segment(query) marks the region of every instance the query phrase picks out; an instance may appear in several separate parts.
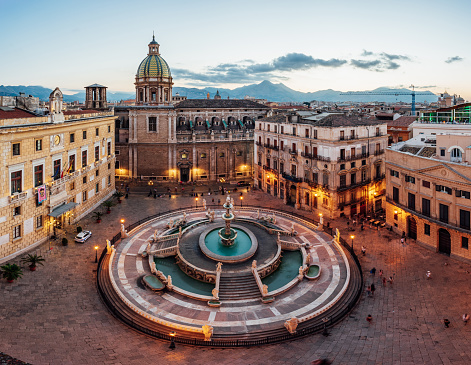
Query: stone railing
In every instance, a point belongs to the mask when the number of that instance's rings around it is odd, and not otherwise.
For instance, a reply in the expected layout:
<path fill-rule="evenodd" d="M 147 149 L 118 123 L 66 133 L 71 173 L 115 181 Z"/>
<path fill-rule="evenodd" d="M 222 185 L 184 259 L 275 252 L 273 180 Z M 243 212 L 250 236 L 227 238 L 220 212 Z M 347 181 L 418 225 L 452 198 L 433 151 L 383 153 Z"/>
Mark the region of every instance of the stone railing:
<path fill-rule="evenodd" d="M 15 203 L 26 199 L 27 197 L 27 192 L 19 192 L 21 193 L 16 193 L 10 196 L 9 197 L 9 203 Z"/>
<path fill-rule="evenodd" d="M 212 271 L 204 270 L 190 263 L 184 258 L 182 256 L 179 247 L 177 247 L 176 258 L 176 262 L 182 271 L 188 275 L 198 280 L 206 282 L 216 284 L 216 271 Z"/>
<path fill-rule="evenodd" d="M 163 258 L 167 257 L 174 256 L 177 254 L 177 249 L 178 245 L 177 245 L 170 247 L 156 250 L 151 252 L 152 255 L 159 258 Z"/>

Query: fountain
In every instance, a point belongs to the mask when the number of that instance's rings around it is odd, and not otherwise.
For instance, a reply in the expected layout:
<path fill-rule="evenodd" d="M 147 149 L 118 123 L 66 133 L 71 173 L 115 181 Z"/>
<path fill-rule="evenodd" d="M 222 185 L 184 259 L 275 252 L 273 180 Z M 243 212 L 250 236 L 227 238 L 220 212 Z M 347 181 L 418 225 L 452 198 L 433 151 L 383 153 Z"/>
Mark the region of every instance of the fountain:
<path fill-rule="evenodd" d="M 230 196 L 228 195 L 225 202 L 223 206 L 226 210 L 226 212 L 222 214 L 222 218 L 225 222 L 225 228 L 220 229 L 218 233 L 221 240 L 221 243 L 226 246 L 232 246 L 237 238 L 237 232 L 231 228 L 231 222 L 235 217 L 232 212 L 233 204 L 231 203 Z"/>

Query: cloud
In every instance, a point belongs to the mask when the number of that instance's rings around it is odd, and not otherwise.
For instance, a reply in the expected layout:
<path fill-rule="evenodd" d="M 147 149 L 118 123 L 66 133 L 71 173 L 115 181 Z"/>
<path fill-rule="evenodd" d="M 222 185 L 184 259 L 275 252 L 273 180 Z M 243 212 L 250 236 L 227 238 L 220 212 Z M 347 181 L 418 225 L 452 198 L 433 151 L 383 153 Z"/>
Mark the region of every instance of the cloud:
<path fill-rule="evenodd" d="M 446 61 L 445 59 L 445 63 L 451 63 L 461 61 L 463 60 L 463 58 L 459 56 L 455 56 L 453 57 L 449 57 Z"/>
<path fill-rule="evenodd" d="M 374 57 L 374 60 L 368 59 L 354 59 L 350 60 L 350 64 L 357 68 L 379 72 L 382 72 L 386 70 L 393 70 L 397 69 L 401 67 L 400 61 L 411 61 L 410 57 L 405 55 L 391 54 L 383 52 L 379 53 L 364 50 L 361 54 L 362 57 L 370 58 Z"/>

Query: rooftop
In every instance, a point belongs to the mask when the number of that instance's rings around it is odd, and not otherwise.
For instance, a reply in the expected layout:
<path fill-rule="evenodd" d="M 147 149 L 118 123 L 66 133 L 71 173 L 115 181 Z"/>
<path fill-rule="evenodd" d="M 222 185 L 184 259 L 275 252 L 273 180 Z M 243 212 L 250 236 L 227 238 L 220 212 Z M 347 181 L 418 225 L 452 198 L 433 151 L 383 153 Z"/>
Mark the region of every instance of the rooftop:
<path fill-rule="evenodd" d="M 10 107 L 0 107 L 0 119 L 13 119 L 28 118 L 37 117 L 39 116 L 33 113 L 22 109 Z"/>
<path fill-rule="evenodd" d="M 270 109 L 264 105 L 250 100 L 234 99 L 187 99 L 175 105 L 175 108 L 205 108 L 222 109 L 220 108 L 229 109 Z"/>

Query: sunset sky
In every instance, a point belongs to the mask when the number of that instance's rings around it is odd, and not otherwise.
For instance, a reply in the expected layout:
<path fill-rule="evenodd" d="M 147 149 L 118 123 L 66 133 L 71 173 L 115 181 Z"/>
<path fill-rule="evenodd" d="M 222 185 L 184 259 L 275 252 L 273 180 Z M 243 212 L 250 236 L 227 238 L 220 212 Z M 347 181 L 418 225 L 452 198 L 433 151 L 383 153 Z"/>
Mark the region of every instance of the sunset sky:
<path fill-rule="evenodd" d="M 412 84 L 437 93 L 447 91 L 471 101 L 471 48 L 468 43 L 471 38 L 471 27 L 468 19 L 471 9 L 471 1 L 458 0 L 451 3 L 442 1 L 319 1 L 315 0 L 271 1 L 185 1 L 104 1 L 0 0 L 0 85 L 39 85 L 51 88 L 58 86 L 69 93 L 83 90 L 84 86 L 94 83 L 106 85 L 112 91 L 134 91 L 134 78 L 138 65 L 147 54 L 147 46 L 154 30 L 162 57 L 168 62 L 176 86 L 198 87 L 211 86 L 232 88 L 266 80 L 282 83 L 298 91 L 335 90 L 370 90 L 381 86 L 406 87 Z"/>

